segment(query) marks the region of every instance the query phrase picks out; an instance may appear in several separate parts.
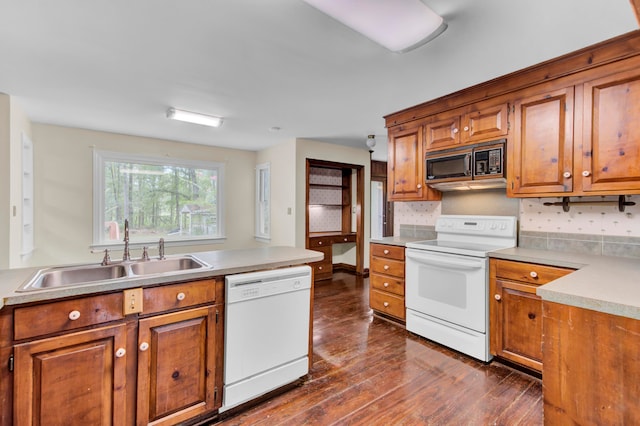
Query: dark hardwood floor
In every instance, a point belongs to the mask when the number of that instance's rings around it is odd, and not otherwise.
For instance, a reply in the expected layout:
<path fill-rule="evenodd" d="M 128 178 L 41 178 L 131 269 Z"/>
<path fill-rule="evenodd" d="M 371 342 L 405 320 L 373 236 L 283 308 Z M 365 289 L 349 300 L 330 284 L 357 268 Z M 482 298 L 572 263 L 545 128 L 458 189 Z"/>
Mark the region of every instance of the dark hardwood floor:
<path fill-rule="evenodd" d="M 314 343 L 313 367 L 307 379 L 303 384 L 234 416 L 215 423 L 215 425 L 411 425 L 542 425 L 542 386 L 539 380 L 495 362 L 485 364 L 414 335 L 386 321 L 373 316 L 368 306 L 368 280 L 346 273 L 335 273 L 333 279 L 318 283 L 315 288 Z"/>

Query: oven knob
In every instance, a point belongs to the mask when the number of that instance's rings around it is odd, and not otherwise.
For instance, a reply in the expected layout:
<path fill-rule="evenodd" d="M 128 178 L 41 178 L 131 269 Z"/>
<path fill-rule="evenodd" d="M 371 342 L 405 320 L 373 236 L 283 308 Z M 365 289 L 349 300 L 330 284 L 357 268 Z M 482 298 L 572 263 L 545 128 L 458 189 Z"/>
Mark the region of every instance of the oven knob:
<path fill-rule="evenodd" d="M 495 300 L 500 301 L 501 299 L 501 295 L 499 294 L 495 294 L 494 296 Z"/>

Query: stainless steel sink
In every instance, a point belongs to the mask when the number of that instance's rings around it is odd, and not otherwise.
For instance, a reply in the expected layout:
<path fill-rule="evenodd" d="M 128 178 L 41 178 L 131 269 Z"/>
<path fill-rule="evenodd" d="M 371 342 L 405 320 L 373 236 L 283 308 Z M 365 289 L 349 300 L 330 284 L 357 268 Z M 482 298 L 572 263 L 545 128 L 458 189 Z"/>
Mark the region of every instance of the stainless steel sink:
<path fill-rule="evenodd" d="M 161 260 L 156 260 L 142 261 L 131 263 L 130 267 L 133 275 L 143 275 L 158 274 L 190 270 L 203 268 L 205 265 L 190 257 L 182 257 L 178 258 L 169 258 Z"/>
<path fill-rule="evenodd" d="M 87 265 L 72 267 L 50 268 L 41 270 L 29 281 L 20 288 L 19 291 L 25 291 L 75 285 L 126 277 L 127 275 L 127 270 L 123 264 L 100 266 L 98 265 Z"/>

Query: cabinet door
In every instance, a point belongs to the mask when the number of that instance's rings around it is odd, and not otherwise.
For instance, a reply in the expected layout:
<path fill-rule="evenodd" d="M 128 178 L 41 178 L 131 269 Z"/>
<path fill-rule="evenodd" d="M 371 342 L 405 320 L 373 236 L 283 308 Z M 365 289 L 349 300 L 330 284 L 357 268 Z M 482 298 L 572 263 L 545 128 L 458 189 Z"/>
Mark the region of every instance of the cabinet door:
<path fill-rule="evenodd" d="M 215 388 L 216 366 L 215 340 L 216 307 L 210 306 L 151 317 L 139 321 L 138 352 L 138 378 L 137 425 L 155 424 L 175 424 L 179 422 L 214 409 L 218 407 Z"/>
<path fill-rule="evenodd" d="M 509 105 L 505 103 L 499 105 L 487 107 L 480 105 L 478 110 L 472 111 L 465 115 L 462 129 L 462 143 L 493 139 L 508 135 L 508 113 Z"/>
<path fill-rule="evenodd" d="M 640 128 L 640 71 L 632 70 L 594 80 L 584 84 L 584 103 L 583 148 L 580 167 L 575 173 L 581 173 L 583 191 L 613 191 L 640 190 Z"/>
<path fill-rule="evenodd" d="M 425 146 L 427 151 L 454 147 L 459 145 L 461 141 L 460 136 L 460 129 L 461 117 L 460 113 L 455 113 L 452 115 L 446 116 L 437 116 L 425 125 L 426 139 Z"/>
<path fill-rule="evenodd" d="M 421 125 L 408 128 L 399 126 L 389 130 L 388 159 L 388 201 L 414 201 L 441 200 L 441 193 L 426 186 L 424 182 L 423 128 Z"/>
<path fill-rule="evenodd" d="M 508 281 L 504 281 L 496 280 L 491 302 L 494 306 L 492 312 L 496 317 L 495 327 L 491 331 L 491 347 L 492 353 L 538 371 L 542 370 L 542 350 L 541 346 L 542 332 L 542 301 L 536 294 L 536 286 Z"/>
<path fill-rule="evenodd" d="M 39 340 L 15 346 L 14 395 L 14 425 L 125 425 L 126 345 L 126 326 L 122 324 Z"/>
<path fill-rule="evenodd" d="M 515 195 L 569 192 L 573 190 L 573 124 L 574 88 L 570 87 L 515 101 L 513 143 L 508 145 L 508 176 L 509 182 L 507 186 L 508 195 Z"/>

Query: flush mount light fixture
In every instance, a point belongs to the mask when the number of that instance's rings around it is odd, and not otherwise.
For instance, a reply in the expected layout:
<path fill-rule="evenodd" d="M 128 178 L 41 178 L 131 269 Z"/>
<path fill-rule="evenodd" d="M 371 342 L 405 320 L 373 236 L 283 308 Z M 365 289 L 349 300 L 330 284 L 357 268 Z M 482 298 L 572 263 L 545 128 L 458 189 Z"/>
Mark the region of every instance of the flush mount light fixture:
<path fill-rule="evenodd" d="M 223 118 L 204 114 L 181 110 L 173 108 L 169 108 L 166 114 L 167 118 L 187 122 L 208 126 L 215 127 L 220 127 L 223 122 Z"/>
<path fill-rule="evenodd" d="M 392 51 L 400 53 L 408 51 L 427 43 L 443 32 L 448 27 L 443 19 L 419 0 L 303 0 L 307 3 L 370 39 Z"/>

